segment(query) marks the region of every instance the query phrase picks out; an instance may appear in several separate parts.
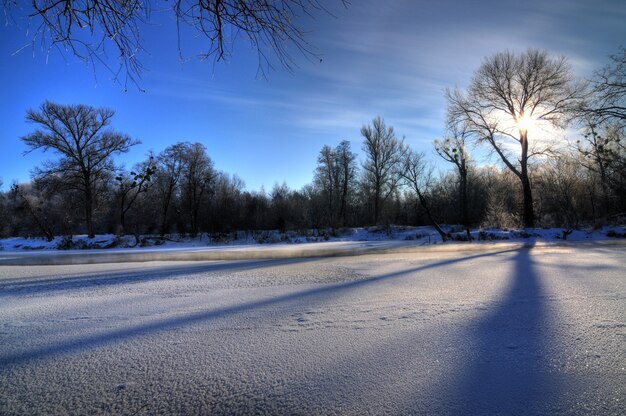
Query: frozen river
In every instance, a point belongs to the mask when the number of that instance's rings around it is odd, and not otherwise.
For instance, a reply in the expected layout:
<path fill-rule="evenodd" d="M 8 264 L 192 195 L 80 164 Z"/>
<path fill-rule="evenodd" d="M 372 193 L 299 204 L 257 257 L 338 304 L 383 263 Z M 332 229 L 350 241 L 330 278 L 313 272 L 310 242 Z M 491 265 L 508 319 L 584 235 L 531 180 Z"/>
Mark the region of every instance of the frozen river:
<path fill-rule="evenodd" d="M 0 415 L 101 414 L 150 415 L 169 414 L 520 414 L 620 414 L 626 414 L 626 246 L 590 245 L 524 248 L 497 245 L 484 250 L 377 254 L 347 257 L 236 261 L 121 263 L 54 266 L 0 266 Z"/>

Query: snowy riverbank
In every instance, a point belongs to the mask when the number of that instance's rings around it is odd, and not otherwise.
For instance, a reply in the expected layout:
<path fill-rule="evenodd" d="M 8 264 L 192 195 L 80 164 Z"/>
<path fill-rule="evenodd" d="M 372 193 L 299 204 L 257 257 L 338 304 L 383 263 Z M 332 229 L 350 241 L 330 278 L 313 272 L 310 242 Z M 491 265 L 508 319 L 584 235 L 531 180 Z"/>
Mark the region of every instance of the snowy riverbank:
<path fill-rule="evenodd" d="M 421 246 L 442 244 L 442 240 L 433 227 L 380 226 L 382 227 L 330 229 L 280 232 L 275 230 L 208 234 L 204 233 L 194 238 L 178 235 L 168 235 L 163 238 L 147 235 L 140 237 L 138 243 L 134 236 L 117 237 L 112 234 L 98 235 L 91 240 L 85 235 L 67 236 L 58 236 L 50 242 L 40 237 L 25 238 L 21 237 L 0 239 L 0 250 L 5 252 L 36 251 L 115 250 L 156 250 L 231 247 L 235 246 L 290 245 L 331 242 L 383 242 L 404 241 Z M 610 226 L 597 229 L 568 230 L 561 228 L 539 228 L 515 230 L 487 229 L 474 229 L 471 233 L 474 242 L 508 241 L 513 242 L 543 241 L 547 242 L 564 241 L 591 241 L 621 239 L 626 238 L 626 226 Z M 466 237 L 460 226 L 447 226 L 443 229 L 450 234 L 451 239 L 446 244 L 462 242 Z"/>

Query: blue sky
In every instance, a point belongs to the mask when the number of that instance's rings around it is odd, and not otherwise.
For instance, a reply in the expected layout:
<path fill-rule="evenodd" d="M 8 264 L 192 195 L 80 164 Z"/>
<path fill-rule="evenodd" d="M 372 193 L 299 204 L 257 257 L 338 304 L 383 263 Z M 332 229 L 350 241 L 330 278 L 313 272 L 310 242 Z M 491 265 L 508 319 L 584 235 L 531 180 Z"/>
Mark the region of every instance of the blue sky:
<path fill-rule="evenodd" d="M 271 188 L 276 181 L 297 189 L 311 181 L 318 152 L 325 143 L 333 146 L 346 138 L 360 154 L 361 143 L 360 128 L 379 114 L 414 148 L 432 154 L 432 141 L 442 134 L 445 109 L 443 93 L 446 87 L 465 86 L 484 58 L 505 49 L 520 52 L 532 47 L 568 57 L 577 75 L 585 77 L 608 62 L 608 56 L 626 44 L 626 4 L 622 0 L 484 1 L 353 0 L 346 10 L 337 2 L 326 2 L 335 15 L 315 14 L 315 19 L 302 20 L 308 39 L 323 57 L 322 62 L 310 62 L 294 53 L 299 66 L 291 73 L 278 68 L 265 79 L 257 79 L 256 55 L 249 45 L 239 40 L 230 61 L 214 64 L 191 59 L 203 46 L 187 37 L 182 50 L 189 59 L 182 63 L 178 55 L 175 24 L 166 16 L 154 15 L 156 23 L 145 28 L 143 64 L 147 69 L 140 83 L 146 93 L 131 86 L 126 93 L 103 68 L 92 69 L 68 55 L 28 48 L 14 53 L 28 42 L 25 22 L 0 28 L 0 79 L 2 90 L 0 98 L 0 174 L 6 190 L 13 180 L 26 181 L 33 166 L 54 155 L 37 152 L 23 155 L 25 148 L 19 138 L 34 128 L 23 120 L 27 108 L 36 108 L 46 99 L 65 104 L 82 103 L 116 109 L 113 127 L 143 142 L 116 160 L 128 167 L 144 158 L 149 149 L 157 152 L 178 141 L 203 142 L 218 169 L 241 176 L 249 189 Z"/>

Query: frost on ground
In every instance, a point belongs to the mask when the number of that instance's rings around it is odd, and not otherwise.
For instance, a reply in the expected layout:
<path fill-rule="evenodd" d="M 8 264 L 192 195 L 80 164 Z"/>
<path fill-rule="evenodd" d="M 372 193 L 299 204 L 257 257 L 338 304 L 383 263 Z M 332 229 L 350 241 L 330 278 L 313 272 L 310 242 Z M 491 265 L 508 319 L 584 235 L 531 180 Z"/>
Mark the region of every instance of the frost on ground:
<path fill-rule="evenodd" d="M 403 253 L 349 257 L 217 262 L 165 262 L 31 267 L 0 266 L 0 414 L 158 414 L 573 414 L 626 414 L 626 270 L 624 245 L 608 246 L 511 248 L 495 246 L 483 251 Z"/>

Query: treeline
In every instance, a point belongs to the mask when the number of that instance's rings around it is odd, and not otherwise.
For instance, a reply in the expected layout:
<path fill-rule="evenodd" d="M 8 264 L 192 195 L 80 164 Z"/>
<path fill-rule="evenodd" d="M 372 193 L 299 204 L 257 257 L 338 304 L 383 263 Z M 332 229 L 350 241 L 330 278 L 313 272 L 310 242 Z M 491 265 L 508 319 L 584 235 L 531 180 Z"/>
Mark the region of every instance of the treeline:
<path fill-rule="evenodd" d="M 61 105 L 48 101 L 25 116 L 36 128 L 22 139 L 29 150 L 51 150 L 59 157 L 34 168 L 31 183 L 13 184 L 10 190 L 0 194 L 0 232 L 1 236 L 38 235 L 48 237 L 81 233 L 156 234 L 182 233 L 194 236 L 204 232 L 219 233 L 239 230 L 300 229 L 364 226 L 378 224 L 416 225 L 441 223 L 504 228 L 527 226 L 595 226 L 624 219 L 626 208 L 626 51 L 622 49 L 605 68 L 598 70 L 594 79 L 585 83 L 574 80 L 564 58 L 551 58 L 544 52 L 530 50 L 521 55 L 497 54 L 484 62 L 466 91 L 447 91 L 448 111 L 445 137 L 434 141 L 432 154 L 449 163 L 450 171 L 436 172 L 426 154 L 411 149 L 381 117 L 361 128 L 363 158 L 359 159 L 348 141 L 321 147 L 311 183 L 298 190 L 276 183 L 271 190 L 249 191 L 240 177 L 218 170 L 205 147 L 199 143 L 179 142 L 151 155 L 128 170 L 117 168 L 113 158 L 138 143 L 129 137 L 110 128 L 114 111 L 82 105 Z M 548 135 L 542 125 L 554 128 L 575 127 L 579 134 L 568 141 Z M 478 145 L 491 150 L 501 166 L 487 165 L 471 155 Z"/>

